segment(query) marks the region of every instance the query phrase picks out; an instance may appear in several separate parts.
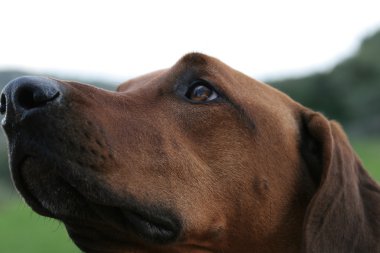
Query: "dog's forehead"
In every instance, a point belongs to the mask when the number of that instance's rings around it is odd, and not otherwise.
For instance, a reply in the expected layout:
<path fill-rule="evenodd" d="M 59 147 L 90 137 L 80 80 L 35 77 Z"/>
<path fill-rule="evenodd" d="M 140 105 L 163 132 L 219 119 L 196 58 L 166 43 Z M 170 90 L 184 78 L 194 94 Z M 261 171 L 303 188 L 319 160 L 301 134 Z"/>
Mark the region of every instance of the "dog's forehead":
<path fill-rule="evenodd" d="M 248 101 L 253 105 L 261 103 L 273 107 L 275 106 L 280 107 L 291 107 L 298 106 L 296 102 L 282 92 L 237 70 L 233 68 L 216 58 L 198 53 L 191 53 L 182 57 L 172 69 L 180 73 L 179 75 L 193 75 L 196 77 L 206 79 L 223 91 L 228 98 L 234 100 L 239 104 L 239 100 Z"/>
<path fill-rule="evenodd" d="M 249 101 L 253 106 L 259 104 L 274 107 L 294 106 L 296 104 L 288 96 L 281 92 L 234 69 L 216 58 L 199 53 L 189 53 L 181 58 L 170 68 L 152 72 L 130 80 L 121 84 L 116 91 L 123 92 L 127 92 L 140 89 L 156 92 L 156 88 L 171 89 L 182 82 L 190 82 L 196 79 L 205 79 L 218 88 L 233 102 L 240 104 L 240 101 Z"/>
<path fill-rule="evenodd" d="M 159 70 L 136 77 L 122 83 L 118 86 L 117 91 L 124 92 L 134 90 L 149 85 L 156 85 L 161 82 L 161 83 L 165 83 L 172 82 L 192 72 L 199 71 L 203 70 L 203 72 L 207 71 L 208 64 L 212 61 L 211 57 L 202 54 L 196 53 L 191 53 L 184 56 L 176 63 L 171 68 Z"/>

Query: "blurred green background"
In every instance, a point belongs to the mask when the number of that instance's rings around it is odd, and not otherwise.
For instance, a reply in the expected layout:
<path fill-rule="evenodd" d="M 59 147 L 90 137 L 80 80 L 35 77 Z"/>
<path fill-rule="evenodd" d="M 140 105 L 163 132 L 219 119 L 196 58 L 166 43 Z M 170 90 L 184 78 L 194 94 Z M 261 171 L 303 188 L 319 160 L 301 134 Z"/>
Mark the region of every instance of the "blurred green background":
<path fill-rule="evenodd" d="M 340 121 L 348 133 L 352 143 L 371 175 L 380 181 L 380 54 L 380 31 L 364 39 L 358 51 L 350 57 L 341 62 L 329 71 L 317 73 L 302 77 L 290 78 L 282 80 L 265 80 L 269 83 L 288 94 L 294 99 L 315 110 L 322 112 L 330 118 Z M 64 252 L 79 252 L 68 238 L 63 225 L 53 220 L 41 217 L 35 214 L 22 202 L 12 186 L 8 170 L 5 138 L 1 135 L 0 142 L 0 253 L 32 252 L 53 252 L 57 253 Z M 0 71 L 0 83 L 2 87 L 10 80 L 21 75 L 32 74 L 18 71 Z M 93 84 L 108 89 L 114 89 L 113 84 L 102 82 L 94 82 L 90 80 L 79 80 L 80 81 Z M 74 78 L 58 76 L 60 78 L 78 80 Z"/>

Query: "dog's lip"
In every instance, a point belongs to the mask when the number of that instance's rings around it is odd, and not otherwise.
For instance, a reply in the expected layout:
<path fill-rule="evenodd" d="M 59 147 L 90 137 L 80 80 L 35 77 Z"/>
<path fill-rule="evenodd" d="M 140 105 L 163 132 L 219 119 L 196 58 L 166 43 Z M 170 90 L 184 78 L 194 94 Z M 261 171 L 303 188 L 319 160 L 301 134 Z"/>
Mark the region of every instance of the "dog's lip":
<path fill-rule="evenodd" d="M 181 229 L 180 223 L 177 219 L 170 215 L 159 215 L 153 212 L 148 212 L 137 205 L 129 206 L 119 202 L 119 206 L 109 203 L 105 203 L 85 196 L 69 180 L 62 177 L 63 181 L 72 186 L 78 195 L 87 203 L 89 208 L 99 216 L 100 220 L 87 220 L 86 217 L 66 216 L 55 213 L 44 207 L 39 199 L 33 195 L 29 189 L 21 172 L 25 164 L 28 159 L 38 159 L 39 156 L 27 154 L 20 149 L 16 148 L 12 151 L 11 159 L 12 175 L 15 184 L 29 206 L 36 212 L 41 215 L 57 219 L 72 225 L 76 224 L 79 226 L 86 226 L 86 223 L 92 226 L 96 225 L 112 227 L 121 233 L 132 229 L 140 238 L 145 239 L 151 242 L 164 244 L 174 240 L 179 236 Z M 99 211 L 107 208 L 107 212 Z M 108 210 L 111 215 L 107 214 Z M 107 224 L 104 220 L 108 220 Z"/>
<path fill-rule="evenodd" d="M 180 225 L 178 221 L 172 217 L 168 218 L 167 216 L 157 215 L 148 214 L 141 210 L 137 212 L 131 211 L 123 211 L 124 216 L 128 222 L 133 228 L 137 233 L 141 237 L 146 238 L 153 242 L 162 243 L 169 242 L 175 240 L 178 236 L 180 232 Z"/>
<path fill-rule="evenodd" d="M 27 184 L 21 173 L 24 165 L 28 159 L 35 158 L 34 156 L 25 154 L 21 152 L 19 152 L 11 158 L 12 164 L 12 175 L 14 183 L 27 204 L 37 213 L 44 216 L 60 220 L 66 223 L 71 224 L 76 224 L 84 227 L 89 225 L 93 226 L 97 224 L 103 226 L 109 225 L 120 232 L 124 229 L 119 227 L 124 223 L 122 221 L 118 225 L 102 222 L 103 219 L 95 220 L 86 219 L 86 217 L 81 217 L 62 215 L 58 213 L 55 213 L 48 209 L 44 207 L 40 200 L 35 196 L 31 192 L 28 188 Z M 75 192 L 87 203 L 89 208 L 93 211 L 101 205 L 91 203 L 91 201 L 83 197 L 83 196 L 79 191 Z M 119 221 L 123 220 L 121 216 L 117 218 L 114 211 L 111 219 L 118 219 Z M 118 207 L 106 206 L 101 206 L 108 209 L 116 210 Z M 97 214 L 103 218 L 105 216 L 98 213 Z"/>
<path fill-rule="evenodd" d="M 13 181 L 21 195 L 25 197 L 24 198 L 27 203 L 33 210 L 41 215 L 48 217 L 55 218 L 57 218 L 54 214 L 44 207 L 43 206 L 39 200 L 32 194 L 29 191 L 25 181 L 21 175 L 21 171 L 23 166 L 26 162 L 31 156 L 23 153 L 21 152 L 17 152 L 18 155 L 14 155 L 11 159 L 12 175 Z"/>

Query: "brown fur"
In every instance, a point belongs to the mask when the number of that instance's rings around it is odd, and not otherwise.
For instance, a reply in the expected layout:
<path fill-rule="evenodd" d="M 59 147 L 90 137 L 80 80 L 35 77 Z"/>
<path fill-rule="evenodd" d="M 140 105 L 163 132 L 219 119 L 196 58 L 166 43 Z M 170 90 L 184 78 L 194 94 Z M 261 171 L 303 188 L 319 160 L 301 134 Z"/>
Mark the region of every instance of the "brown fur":
<path fill-rule="evenodd" d="M 88 252 L 256 252 L 264 253 L 287 252 L 380 252 L 380 187 L 366 173 L 339 125 L 291 100 L 288 96 L 233 69 L 214 58 L 195 53 L 184 56 L 171 68 L 133 79 L 119 86 L 116 92 L 109 92 L 86 85 L 62 81 L 58 82 L 65 95 L 58 106 L 45 113 L 43 120 L 46 127 L 40 130 L 42 122 L 34 119 L 28 128 L 6 129 L 10 141 L 11 153 L 15 132 L 34 143 L 42 143 L 50 152 L 36 150 L 21 168 L 12 168 L 16 184 L 28 203 L 39 213 L 62 220 L 66 226 L 70 235 L 80 248 Z M 152 241 L 123 225 L 124 219 L 133 206 L 142 206 L 151 213 L 161 212 L 177 218 L 181 233 L 173 240 L 162 242 Z M 216 87 L 224 99 L 216 103 L 196 104 L 187 101 L 177 94 L 177 88 L 196 79 L 205 79 Z M 19 140 L 17 145 L 25 146 L 23 153 L 28 153 L 27 141 Z"/>

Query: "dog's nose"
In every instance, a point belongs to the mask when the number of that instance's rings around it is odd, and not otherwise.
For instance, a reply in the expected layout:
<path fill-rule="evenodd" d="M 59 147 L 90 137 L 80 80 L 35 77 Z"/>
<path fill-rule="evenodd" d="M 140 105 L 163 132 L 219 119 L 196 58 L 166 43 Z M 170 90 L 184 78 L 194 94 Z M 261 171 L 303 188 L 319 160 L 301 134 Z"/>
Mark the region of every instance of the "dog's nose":
<path fill-rule="evenodd" d="M 58 82 L 52 79 L 42 77 L 28 76 L 17 78 L 9 82 L 4 88 L 1 95 L 1 103 L 0 110 L 1 114 L 6 114 L 6 117 L 14 120 L 18 120 L 18 116 L 26 114 L 31 111 L 38 108 L 44 109 L 43 108 L 50 103 L 56 102 L 61 95 Z"/>

